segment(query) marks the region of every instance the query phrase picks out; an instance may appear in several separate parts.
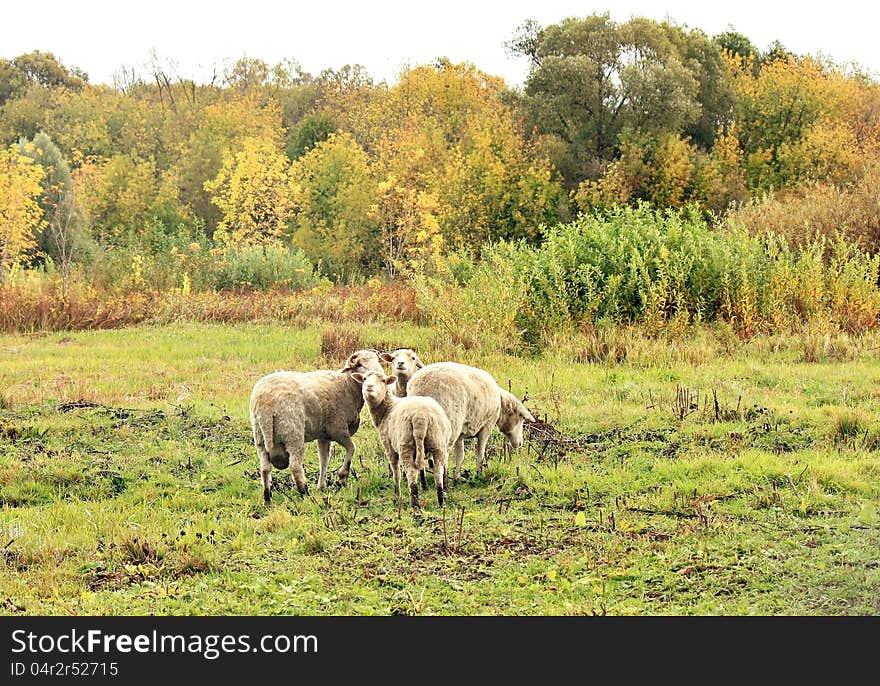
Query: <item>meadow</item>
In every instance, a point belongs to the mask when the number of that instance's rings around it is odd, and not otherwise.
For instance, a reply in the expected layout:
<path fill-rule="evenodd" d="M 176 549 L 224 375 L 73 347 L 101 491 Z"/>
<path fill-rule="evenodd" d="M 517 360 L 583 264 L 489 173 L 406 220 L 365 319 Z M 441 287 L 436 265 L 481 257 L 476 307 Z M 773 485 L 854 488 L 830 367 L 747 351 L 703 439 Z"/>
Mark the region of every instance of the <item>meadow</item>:
<path fill-rule="evenodd" d="M 170 322 L 103 330 L 0 334 L 0 613 L 12 615 L 196 614 L 417 615 L 880 615 L 880 336 L 876 332 L 737 337 L 723 326 L 696 326 L 679 335 L 650 335 L 622 326 L 604 336 L 572 334 L 517 355 L 451 344 L 447 332 L 419 324 L 350 324 L 348 339 L 337 324 L 266 321 L 255 323 Z M 420 514 L 398 506 L 375 430 L 366 411 L 355 440 L 354 479 L 302 499 L 290 486 L 289 473 L 275 472 L 277 491 L 269 508 L 264 506 L 247 416 L 248 395 L 257 378 L 276 369 L 338 368 L 351 346 L 415 347 L 426 362 L 449 358 L 483 367 L 520 397 L 538 418 L 521 451 L 510 454 L 496 431 L 487 468 L 477 476 L 469 443 L 463 482 L 451 487 L 445 509 L 427 492 Z M 316 444 L 308 444 L 305 470 L 313 487 L 317 472 Z M 342 453 L 334 449 L 331 474 Z"/>

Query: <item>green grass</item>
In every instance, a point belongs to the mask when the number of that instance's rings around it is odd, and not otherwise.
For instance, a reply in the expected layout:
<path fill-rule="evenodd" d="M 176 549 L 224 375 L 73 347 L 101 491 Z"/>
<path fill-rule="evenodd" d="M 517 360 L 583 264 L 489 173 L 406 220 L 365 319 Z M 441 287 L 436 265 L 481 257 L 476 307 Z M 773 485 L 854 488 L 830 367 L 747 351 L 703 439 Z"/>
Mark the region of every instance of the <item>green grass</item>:
<path fill-rule="evenodd" d="M 427 492 L 422 514 L 399 513 L 375 431 L 365 411 L 350 485 L 301 499 L 289 485 L 289 474 L 276 472 L 278 488 L 271 507 L 264 507 L 247 417 L 247 397 L 256 378 L 275 369 L 321 367 L 319 327 L 179 325 L 167 327 L 0 337 L 0 548 L 0 614 L 353 614 L 880 615 L 880 372 L 875 341 L 850 341 L 847 358 L 804 362 L 800 343 L 759 340 L 729 350 L 700 334 L 689 341 L 630 340 L 627 360 L 614 366 L 576 363 L 577 347 L 561 345 L 526 360 L 469 350 L 457 358 L 486 368 L 571 439 L 568 449 L 533 436 L 521 452 L 509 456 L 495 434 L 488 469 L 451 489 L 445 513 Z M 366 327 L 360 332 L 365 345 L 412 344 L 430 361 L 438 359 L 436 333 L 422 327 Z M 691 392 L 695 405 L 676 413 L 676 388 Z M 311 484 L 316 483 L 317 450 L 309 444 L 306 467 Z M 464 467 L 474 469 L 470 448 Z"/>

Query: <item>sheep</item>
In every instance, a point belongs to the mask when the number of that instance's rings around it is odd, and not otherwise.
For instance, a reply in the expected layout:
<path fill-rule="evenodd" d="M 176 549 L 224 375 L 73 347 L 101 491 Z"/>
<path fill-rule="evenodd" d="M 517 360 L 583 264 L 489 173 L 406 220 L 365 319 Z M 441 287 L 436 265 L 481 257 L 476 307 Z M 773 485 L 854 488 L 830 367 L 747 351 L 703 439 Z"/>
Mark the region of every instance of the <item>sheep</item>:
<path fill-rule="evenodd" d="M 346 449 L 346 456 L 337 473 L 340 486 L 346 482 L 355 448 L 351 438 L 359 428 L 361 412 L 364 402 L 359 384 L 349 374 L 353 372 L 384 372 L 376 350 L 358 350 L 350 355 L 341 371 L 321 370 L 308 372 L 279 371 L 266 375 L 256 382 L 250 398 L 250 420 L 260 465 L 264 502 L 269 505 L 271 498 L 272 466 L 282 469 L 289 465 L 293 479 L 300 494 L 304 496 L 308 491 L 303 465 L 305 442 L 317 441 L 319 457 L 318 490 L 326 488 L 326 474 L 332 440 Z"/>
<path fill-rule="evenodd" d="M 448 417 L 438 402 L 432 398 L 415 396 L 399 397 L 392 394 L 389 386 L 397 381 L 396 377 L 374 372 L 362 373 L 351 373 L 352 378 L 362 384 L 362 395 L 369 409 L 373 422 L 379 433 L 383 447 L 391 467 L 396 499 L 400 498 L 401 462 L 408 482 L 412 509 L 419 509 L 419 491 L 417 479 L 424 472 L 427 454 L 432 456 L 434 465 L 434 477 L 439 507 L 444 507 L 444 493 L 447 482 L 447 459 L 452 430 Z"/>
<path fill-rule="evenodd" d="M 453 428 L 452 438 L 456 461 L 454 478 L 457 482 L 461 477 L 461 466 L 464 456 L 464 438 L 476 437 L 477 474 L 481 472 L 485 457 L 486 445 L 493 426 L 497 425 L 515 451 L 522 446 L 522 432 L 524 421 L 535 422 L 534 418 L 527 408 L 511 393 L 501 388 L 489 372 L 479 368 L 452 362 L 440 362 L 424 366 L 415 373 L 407 384 L 408 397 L 419 395 L 435 398 L 447 413 Z"/>
<path fill-rule="evenodd" d="M 407 397 L 426 396 L 434 398 L 446 412 L 452 427 L 451 444 L 454 448 L 456 460 L 454 478 L 457 482 L 461 477 L 461 466 L 464 456 L 464 438 L 476 437 L 477 471 L 482 469 L 486 444 L 493 428 L 498 422 L 501 411 L 501 400 L 500 389 L 492 375 L 482 369 L 454 362 L 437 362 L 422 367 L 412 376 L 407 385 Z"/>
<path fill-rule="evenodd" d="M 397 380 L 392 389 L 392 393 L 398 397 L 403 397 L 407 396 L 407 388 L 408 382 L 411 377 L 416 371 L 425 365 L 419 358 L 415 351 L 410 348 L 398 348 L 388 353 L 381 353 L 380 360 L 391 364 L 391 373 L 396 376 Z"/>
<path fill-rule="evenodd" d="M 525 421 L 535 422 L 533 415 L 515 395 L 499 387 L 501 403 L 501 410 L 497 424 L 499 430 L 503 433 L 513 449 L 518 450 L 522 445 L 523 426 Z"/>

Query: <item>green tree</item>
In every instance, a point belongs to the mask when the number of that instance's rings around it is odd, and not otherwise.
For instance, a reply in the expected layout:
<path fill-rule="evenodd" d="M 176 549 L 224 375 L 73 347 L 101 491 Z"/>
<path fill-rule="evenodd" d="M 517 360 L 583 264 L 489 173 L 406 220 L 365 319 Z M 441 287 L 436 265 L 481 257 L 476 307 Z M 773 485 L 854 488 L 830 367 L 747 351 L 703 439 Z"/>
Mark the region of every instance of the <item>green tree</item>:
<path fill-rule="evenodd" d="M 528 57 L 532 66 L 526 81 L 522 104 L 528 122 L 544 136 L 547 148 L 571 189 L 582 181 L 599 178 L 606 164 L 618 154 L 620 133 L 631 128 L 653 136 L 669 133 L 687 135 L 703 146 L 710 146 L 718 126 L 728 117 L 733 97 L 720 47 L 698 31 L 687 31 L 674 25 L 638 17 L 619 25 L 604 14 L 579 19 L 570 18 L 542 29 L 536 22 L 525 23 L 507 47 Z"/>
<path fill-rule="evenodd" d="M 335 276 L 360 272 L 370 273 L 379 268 L 381 247 L 378 240 L 378 224 L 377 217 L 379 198 L 378 186 L 368 155 L 350 134 L 331 134 L 326 140 L 316 143 L 312 149 L 294 161 L 291 172 L 293 193 L 294 219 L 293 245 L 302 249 L 312 261 L 322 261 L 326 270 Z"/>
<path fill-rule="evenodd" d="M 51 89 L 63 87 L 69 89 L 80 90 L 88 80 L 87 74 L 76 68 L 67 68 L 50 52 L 33 51 L 10 60 L 0 58 L 0 105 L 11 99 L 21 96 L 32 86 L 39 86 Z"/>
<path fill-rule="evenodd" d="M 47 134 L 41 132 L 35 136 L 33 140 L 20 142 L 19 149 L 22 154 L 32 159 L 45 170 L 41 184 L 42 188 L 41 205 L 43 211 L 42 228 L 36 235 L 38 249 L 61 267 L 63 294 L 67 292 L 71 267 L 76 253 L 83 240 L 81 219 L 70 168 L 62 153 Z"/>

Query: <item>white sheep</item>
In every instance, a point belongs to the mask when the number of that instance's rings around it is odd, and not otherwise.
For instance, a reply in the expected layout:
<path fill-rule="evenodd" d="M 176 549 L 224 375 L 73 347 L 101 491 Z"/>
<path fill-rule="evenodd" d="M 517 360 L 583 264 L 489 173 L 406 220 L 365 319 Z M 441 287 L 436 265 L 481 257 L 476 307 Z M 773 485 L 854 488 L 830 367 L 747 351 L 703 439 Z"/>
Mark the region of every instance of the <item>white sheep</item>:
<path fill-rule="evenodd" d="M 415 351 L 410 348 L 398 348 L 388 353 L 383 353 L 379 356 L 381 360 L 391 365 L 391 372 L 397 379 L 392 389 L 392 393 L 398 397 L 403 397 L 407 396 L 407 389 L 408 381 L 417 370 L 425 366 Z"/>
<path fill-rule="evenodd" d="M 337 474 L 341 486 L 346 482 L 355 448 L 351 438 L 357 431 L 364 402 L 360 386 L 349 374 L 383 371 L 377 352 L 373 350 L 358 350 L 350 355 L 342 371 L 322 370 L 309 372 L 277 371 L 256 381 L 250 399 L 250 417 L 254 441 L 259 458 L 264 500 L 268 504 L 271 499 L 271 466 L 283 469 L 289 465 L 293 479 L 299 492 L 304 496 L 308 491 L 303 464 L 305 443 L 317 440 L 319 457 L 318 489 L 326 488 L 326 474 L 332 440 L 346 449 L 346 456 Z"/>
<path fill-rule="evenodd" d="M 497 424 L 499 430 L 503 433 L 513 449 L 518 450 L 522 444 L 523 425 L 525 421 L 535 422 L 533 415 L 515 395 L 499 387 L 501 403 L 501 410 Z"/>
<path fill-rule="evenodd" d="M 439 403 L 432 398 L 415 396 L 397 397 L 390 392 L 389 385 L 396 383 L 396 376 L 387 376 L 383 373 L 369 372 L 365 374 L 352 372 L 352 377 L 362 384 L 362 394 L 378 432 L 392 471 L 396 498 L 400 497 L 401 465 L 405 472 L 410 492 L 411 506 L 415 509 L 419 509 L 418 478 L 426 466 L 426 455 L 433 457 L 434 476 L 439 506 L 444 505 L 448 451 L 452 430 L 449 420 Z"/>
<path fill-rule="evenodd" d="M 426 396 L 434 398 L 446 412 L 452 426 L 451 443 L 454 447 L 456 460 L 454 479 L 459 480 L 461 476 L 461 466 L 464 456 L 464 438 L 476 437 L 477 471 L 481 471 L 487 441 L 500 416 L 501 408 L 500 390 L 494 378 L 486 370 L 454 362 L 437 362 L 425 366 L 417 371 L 407 383 L 407 397 Z"/>
<path fill-rule="evenodd" d="M 413 375 L 407 385 L 407 397 L 418 396 L 431 396 L 443 407 L 452 424 L 452 438 L 455 455 L 454 480 L 461 479 L 461 467 L 464 457 L 464 439 L 476 437 L 477 474 L 481 471 L 484 463 L 486 445 L 493 426 L 497 425 L 514 450 L 522 446 L 522 432 L 524 421 L 535 421 L 528 409 L 511 393 L 501 388 L 489 372 L 479 368 L 452 362 L 439 362 L 424 366 Z"/>

